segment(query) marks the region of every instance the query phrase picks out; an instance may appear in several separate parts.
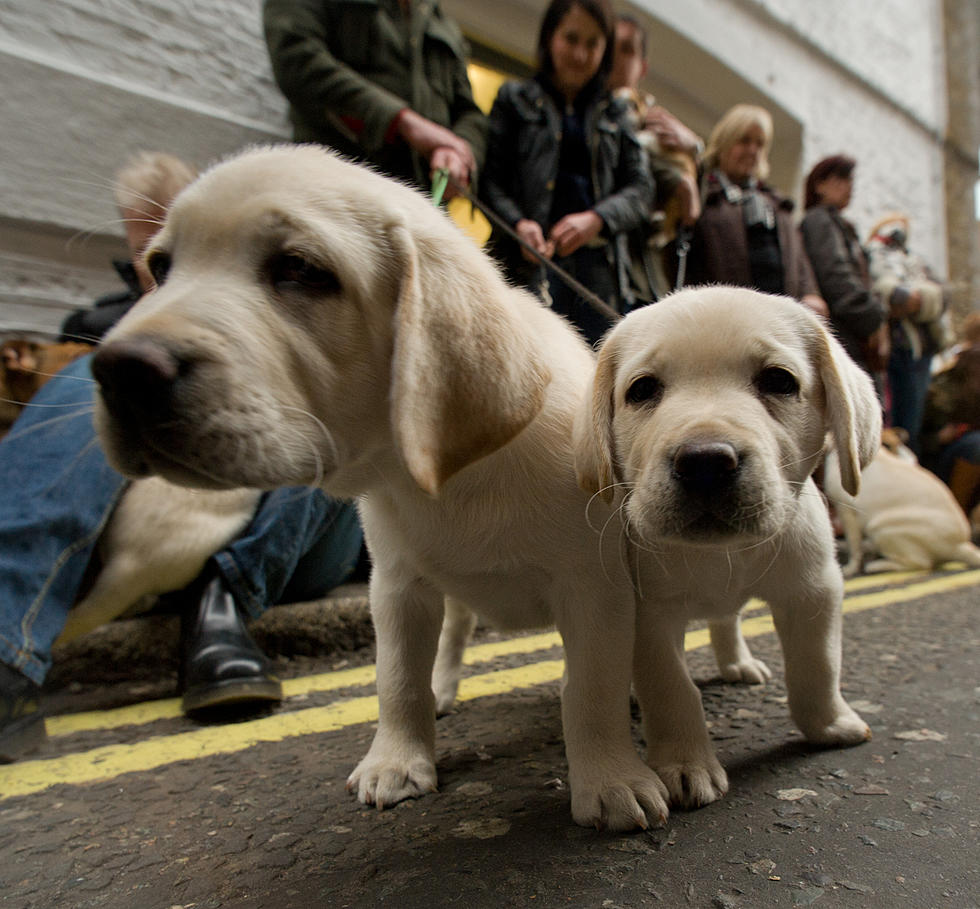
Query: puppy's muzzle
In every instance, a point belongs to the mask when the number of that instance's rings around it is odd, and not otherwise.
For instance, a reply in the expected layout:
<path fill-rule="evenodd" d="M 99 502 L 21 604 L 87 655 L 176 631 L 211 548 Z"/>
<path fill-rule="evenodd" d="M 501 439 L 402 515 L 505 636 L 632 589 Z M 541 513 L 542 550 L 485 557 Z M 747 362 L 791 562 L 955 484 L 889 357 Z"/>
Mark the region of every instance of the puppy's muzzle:
<path fill-rule="evenodd" d="M 172 412 L 175 390 L 186 369 L 185 363 L 157 341 L 148 338 L 134 337 L 104 344 L 93 357 L 92 372 L 100 387 L 103 402 L 114 420 L 131 431 L 138 431 L 158 422 Z"/>
<path fill-rule="evenodd" d="M 672 461 L 672 476 L 687 496 L 699 501 L 708 501 L 730 494 L 737 480 L 740 467 L 739 454 L 733 446 L 726 442 L 692 442 L 680 445 L 674 453 Z"/>

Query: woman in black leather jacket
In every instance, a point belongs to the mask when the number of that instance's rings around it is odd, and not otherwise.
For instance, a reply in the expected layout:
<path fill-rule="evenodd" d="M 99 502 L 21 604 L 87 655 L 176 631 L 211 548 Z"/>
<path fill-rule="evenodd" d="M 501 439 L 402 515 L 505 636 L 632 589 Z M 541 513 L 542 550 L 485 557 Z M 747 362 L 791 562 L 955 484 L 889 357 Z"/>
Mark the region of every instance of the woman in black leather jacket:
<path fill-rule="evenodd" d="M 499 91 L 491 112 L 487 159 L 481 181 L 482 198 L 534 249 L 550 258 L 622 313 L 633 303 L 628 283 L 627 232 L 645 223 L 651 210 L 654 192 L 644 153 L 630 126 L 626 104 L 611 97 L 605 85 L 612 59 L 615 19 L 607 0 L 553 0 L 543 17 L 538 44 L 539 72 L 531 79 L 506 83 Z M 608 320 L 591 307 L 499 229 L 491 237 L 492 248 L 513 281 L 528 287 L 549 301 L 554 309 L 568 317 L 593 344 L 609 326 Z"/>

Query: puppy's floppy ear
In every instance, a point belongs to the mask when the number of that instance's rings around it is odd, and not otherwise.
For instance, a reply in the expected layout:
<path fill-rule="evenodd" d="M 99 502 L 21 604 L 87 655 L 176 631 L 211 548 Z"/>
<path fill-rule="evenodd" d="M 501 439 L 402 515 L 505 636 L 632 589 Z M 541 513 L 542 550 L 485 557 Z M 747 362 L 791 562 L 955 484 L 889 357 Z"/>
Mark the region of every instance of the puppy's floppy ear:
<path fill-rule="evenodd" d="M 519 298 L 477 250 L 453 248 L 420 250 L 408 227 L 397 223 L 389 232 L 401 279 L 396 309 L 391 398 L 393 432 L 408 469 L 420 488 L 434 496 L 449 478 L 466 466 L 506 445 L 534 419 L 543 405 L 551 373 L 537 362 L 538 354 L 520 310 Z"/>
<path fill-rule="evenodd" d="M 614 346 L 608 336 L 600 350 L 595 372 L 576 415 L 573 438 L 577 481 L 582 490 L 594 495 L 598 492 L 606 503 L 610 503 L 613 497 L 615 480 L 613 426 L 613 400 L 617 362 Z"/>
<path fill-rule="evenodd" d="M 880 404 L 870 377 L 856 365 L 837 340 L 822 325 L 818 324 L 816 361 L 826 398 L 826 426 L 833 438 L 839 461 L 842 486 L 850 495 L 856 495 L 860 485 L 860 472 L 872 459 L 880 446 L 882 421 Z"/>

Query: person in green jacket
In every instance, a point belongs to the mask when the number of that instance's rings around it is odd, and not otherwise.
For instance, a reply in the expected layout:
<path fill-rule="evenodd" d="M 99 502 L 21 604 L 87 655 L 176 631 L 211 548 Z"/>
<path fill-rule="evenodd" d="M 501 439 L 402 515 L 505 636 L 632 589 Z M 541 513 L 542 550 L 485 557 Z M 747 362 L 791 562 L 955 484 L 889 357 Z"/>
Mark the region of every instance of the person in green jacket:
<path fill-rule="evenodd" d="M 458 26 L 442 12 L 436 0 L 265 0 L 263 11 L 264 32 L 276 81 L 289 103 L 295 141 L 323 143 L 355 159 L 372 164 L 387 175 L 408 180 L 428 190 L 432 172 L 444 167 L 461 187 L 470 186 L 483 160 L 486 142 L 486 118 L 474 102 L 466 69 L 467 45 Z"/>

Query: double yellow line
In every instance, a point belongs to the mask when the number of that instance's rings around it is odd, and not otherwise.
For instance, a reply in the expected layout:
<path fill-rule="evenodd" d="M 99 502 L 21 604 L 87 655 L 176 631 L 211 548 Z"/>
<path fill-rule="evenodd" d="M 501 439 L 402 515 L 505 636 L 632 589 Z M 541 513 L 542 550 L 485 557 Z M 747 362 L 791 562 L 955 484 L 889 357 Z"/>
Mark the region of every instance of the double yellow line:
<path fill-rule="evenodd" d="M 243 723 L 204 727 L 129 744 L 114 744 L 51 759 L 28 761 L 0 766 L 0 799 L 32 794 L 63 782 L 75 785 L 109 779 L 126 773 L 151 770 L 175 762 L 238 752 L 260 743 L 337 730 L 378 720 L 377 698 L 373 695 L 341 700 L 330 705 L 284 712 Z M 861 578 L 848 582 L 844 608 L 846 615 L 980 584 L 980 569 L 935 577 L 909 572 Z M 49 736 L 143 724 L 180 716 L 179 699 L 167 699 L 106 711 L 89 712 L 47 719 Z M 467 701 L 560 680 L 565 665 L 560 658 L 529 663 L 523 666 L 468 676 L 460 682 L 459 700 Z M 372 685 L 376 679 L 373 665 L 284 681 L 284 695 L 289 698 L 316 692 L 336 691 Z M 560 636 L 553 632 L 468 647 L 464 661 L 471 666 L 505 656 L 549 650 L 561 646 Z M 765 604 L 752 603 L 743 611 L 742 632 L 748 638 L 775 631 L 770 615 L 755 615 Z M 687 633 L 686 650 L 694 650 L 709 644 L 707 628 Z M 862 594 L 857 591 L 913 581 L 900 589 L 881 589 Z"/>

